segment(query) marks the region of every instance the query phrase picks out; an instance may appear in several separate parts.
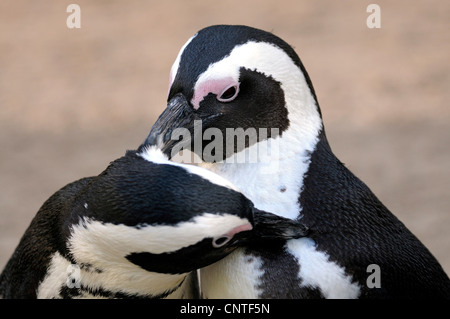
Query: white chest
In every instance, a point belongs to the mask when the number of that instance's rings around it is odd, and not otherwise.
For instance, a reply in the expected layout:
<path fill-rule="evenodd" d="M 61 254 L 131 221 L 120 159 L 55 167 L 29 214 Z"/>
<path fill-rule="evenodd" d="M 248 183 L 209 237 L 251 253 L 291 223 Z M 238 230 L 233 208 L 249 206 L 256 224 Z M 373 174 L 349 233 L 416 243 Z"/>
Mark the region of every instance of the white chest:
<path fill-rule="evenodd" d="M 303 184 L 303 174 L 307 171 L 309 164 L 309 155 L 295 154 L 279 148 L 279 145 L 274 144 L 277 148 L 276 156 L 272 154 L 266 161 L 260 162 L 241 163 L 237 157 L 232 158 L 228 158 L 226 162 L 217 164 L 201 163 L 200 166 L 204 167 L 227 179 L 237 187 L 239 191 L 252 201 L 256 208 L 268 211 L 284 217 L 293 219 L 297 218 L 301 209 L 299 202 L 299 197 Z M 255 149 L 261 145 L 254 145 L 248 149 L 248 152 L 259 152 Z M 272 144 L 272 152 L 274 148 Z"/>
<path fill-rule="evenodd" d="M 303 177 L 308 169 L 310 159 L 308 155 L 300 155 L 287 156 L 281 160 L 265 163 L 227 164 L 201 165 L 230 180 L 245 195 L 253 202 L 258 209 L 265 210 L 292 219 L 301 217 L 301 209 L 299 199 L 303 184 Z M 216 263 L 204 268 L 200 272 L 202 293 L 205 298 L 258 298 L 264 285 L 262 278 L 265 272 L 278 272 L 275 277 L 280 276 L 280 280 L 287 274 L 280 273 L 279 269 L 271 269 L 266 267 L 262 258 L 247 252 L 243 249 L 239 249 L 227 257 Z M 294 275 L 301 283 L 297 288 L 307 287 L 318 288 L 325 298 L 356 298 L 359 294 L 359 287 L 352 283 L 351 277 L 347 276 L 343 268 L 330 260 L 327 254 L 317 250 L 313 241 L 307 237 L 288 241 L 280 253 L 288 253 L 299 266 L 298 274 Z"/>

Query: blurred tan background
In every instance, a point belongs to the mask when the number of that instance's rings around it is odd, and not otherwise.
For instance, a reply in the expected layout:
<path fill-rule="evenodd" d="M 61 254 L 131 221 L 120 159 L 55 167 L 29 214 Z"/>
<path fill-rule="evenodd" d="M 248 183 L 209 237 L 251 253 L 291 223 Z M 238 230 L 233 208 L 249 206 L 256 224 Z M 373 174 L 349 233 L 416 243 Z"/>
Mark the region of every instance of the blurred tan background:
<path fill-rule="evenodd" d="M 157 117 L 165 107 L 169 70 L 181 46 L 199 29 L 212 24 L 245 24 L 274 32 L 296 48 L 312 79 L 319 99 L 329 140 L 336 154 L 426 245 L 450 274 L 450 107 L 449 19 L 450 2 L 445 0 L 396 1 L 384 0 L 268 1 L 112 1 L 62 0 L 44 1 L 2 0 L 0 4 L 0 269 L 4 266 L 31 220 L 44 201 L 62 186 L 79 178 L 98 174 L 113 160 L 123 155 L 127 149 L 134 149 L 143 141 Z M 381 29 L 368 29 L 366 6 L 372 2 L 381 6 Z M 71 2 L 81 6 L 81 29 L 68 29 L 66 8 Z"/>

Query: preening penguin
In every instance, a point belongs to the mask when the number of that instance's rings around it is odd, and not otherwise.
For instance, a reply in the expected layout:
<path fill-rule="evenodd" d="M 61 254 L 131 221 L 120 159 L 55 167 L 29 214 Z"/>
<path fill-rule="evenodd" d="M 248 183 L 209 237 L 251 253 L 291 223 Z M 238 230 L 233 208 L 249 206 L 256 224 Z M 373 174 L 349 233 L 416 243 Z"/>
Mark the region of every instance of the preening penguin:
<path fill-rule="evenodd" d="M 44 203 L 26 231 L 14 253 L 0 276 L 0 296 L 4 298 L 190 298 L 199 297 L 195 271 L 223 258 L 239 246 L 266 239 L 273 240 L 298 237 L 306 234 L 306 229 L 297 222 L 255 209 L 252 203 L 229 182 L 213 173 L 200 167 L 179 164 L 168 161 L 161 151 L 153 147 L 143 147 L 136 151 L 128 151 L 126 155 L 114 161 L 98 176 L 85 178 L 69 184 L 57 192 Z"/>
<path fill-rule="evenodd" d="M 307 238 L 293 239 L 269 248 L 257 244 L 237 250 L 225 258 L 201 271 L 202 294 L 210 298 L 450 298 L 450 280 L 438 262 L 424 245 L 383 205 L 367 186 L 343 165 L 333 153 L 326 138 L 320 109 L 312 83 L 301 61 L 293 48 L 280 38 L 268 32 L 244 26 L 217 25 L 202 29 L 183 46 L 171 69 L 167 108 L 154 125 L 145 143 L 158 143 L 166 154 L 173 157 L 180 149 L 190 149 L 202 159 L 201 165 L 228 179 L 259 208 L 304 223 L 311 231 Z M 371 264 L 378 266 L 380 283 L 375 287 L 367 284 Z M 185 128 L 193 138 L 187 139 L 172 136 L 172 131 Z M 261 160 L 260 149 L 274 151 L 265 162 Z M 229 144 L 229 136 L 234 140 L 245 136 L 242 143 Z M 249 161 L 252 152 L 258 155 Z"/>

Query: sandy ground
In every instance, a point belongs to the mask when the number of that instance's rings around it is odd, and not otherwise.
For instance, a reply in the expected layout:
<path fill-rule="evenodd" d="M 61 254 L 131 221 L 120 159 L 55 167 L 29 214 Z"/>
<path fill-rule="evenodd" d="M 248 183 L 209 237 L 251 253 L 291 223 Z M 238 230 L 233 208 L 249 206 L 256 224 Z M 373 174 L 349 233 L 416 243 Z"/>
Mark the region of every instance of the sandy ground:
<path fill-rule="evenodd" d="M 369 29 L 366 24 L 368 1 L 349 0 L 339 1 L 147 1 L 39 1 L 1 0 L 0 5 L 0 269 L 4 266 L 31 220 L 44 201 L 63 185 L 82 177 L 98 174 L 112 161 L 140 144 L 165 106 L 169 69 L 180 47 L 199 29 L 212 24 L 245 24 L 271 31 L 285 39 L 296 48 L 314 83 L 323 114 L 327 135 L 336 154 L 358 176 L 367 183 L 379 198 L 420 238 L 450 274 L 450 109 L 448 103 L 450 99 L 449 28 L 450 2 L 445 0 L 396 1 L 376 0 L 381 9 L 381 29 Z M 68 29 L 66 6 L 74 2 L 81 6 L 81 29 Z"/>

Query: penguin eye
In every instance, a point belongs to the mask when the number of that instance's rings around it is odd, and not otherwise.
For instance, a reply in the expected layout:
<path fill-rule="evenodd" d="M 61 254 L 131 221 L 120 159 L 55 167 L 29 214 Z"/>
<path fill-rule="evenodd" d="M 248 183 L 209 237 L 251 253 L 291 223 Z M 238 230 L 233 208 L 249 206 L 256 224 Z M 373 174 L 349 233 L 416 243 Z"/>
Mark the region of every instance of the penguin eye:
<path fill-rule="evenodd" d="M 218 94 L 217 100 L 221 102 L 229 102 L 235 99 L 237 96 L 239 92 L 239 85 L 237 84 L 233 84 L 225 89 L 219 96 Z"/>
<path fill-rule="evenodd" d="M 223 236 L 218 237 L 214 238 L 212 242 L 212 246 L 215 248 L 219 248 L 223 246 L 229 242 L 232 238 L 232 236 L 223 235 Z"/>

